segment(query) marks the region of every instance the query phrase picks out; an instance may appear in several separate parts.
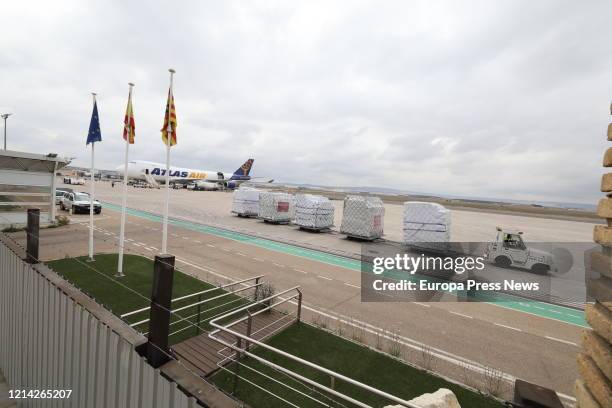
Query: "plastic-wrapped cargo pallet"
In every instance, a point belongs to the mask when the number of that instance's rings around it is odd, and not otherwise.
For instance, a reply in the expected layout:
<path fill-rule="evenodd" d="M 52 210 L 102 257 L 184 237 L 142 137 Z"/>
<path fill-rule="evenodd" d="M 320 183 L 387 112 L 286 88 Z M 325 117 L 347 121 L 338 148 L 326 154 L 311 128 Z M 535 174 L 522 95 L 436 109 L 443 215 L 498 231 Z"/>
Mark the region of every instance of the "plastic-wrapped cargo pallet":
<path fill-rule="evenodd" d="M 308 194 L 299 194 L 295 196 L 295 216 L 294 223 L 303 228 L 319 230 L 328 229 L 333 226 L 334 216 L 334 206 L 327 197 Z"/>
<path fill-rule="evenodd" d="M 437 203 L 417 202 L 404 202 L 403 225 L 404 243 L 410 246 L 438 251 L 444 251 L 450 249 L 451 212 L 443 206 Z"/>
<path fill-rule="evenodd" d="M 258 217 L 266 221 L 278 223 L 286 223 L 290 222 L 294 214 L 294 197 L 290 194 L 279 192 L 261 192 L 259 198 L 259 208 Z"/>
<path fill-rule="evenodd" d="M 343 214 L 340 232 L 349 236 L 373 240 L 382 237 L 383 233 L 385 209 L 383 202 L 377 197 L 347 196 L 344 201 Z"/>
<path fill-rule="evenodd" d="M 232 212 L 240 216 L 244 216 L 248 217 L 253 216 L 258 216 L 259 210 L 259 204 L 260 190 L 253 188 L 245 187 L 241 187 L 233 192 Z"/>

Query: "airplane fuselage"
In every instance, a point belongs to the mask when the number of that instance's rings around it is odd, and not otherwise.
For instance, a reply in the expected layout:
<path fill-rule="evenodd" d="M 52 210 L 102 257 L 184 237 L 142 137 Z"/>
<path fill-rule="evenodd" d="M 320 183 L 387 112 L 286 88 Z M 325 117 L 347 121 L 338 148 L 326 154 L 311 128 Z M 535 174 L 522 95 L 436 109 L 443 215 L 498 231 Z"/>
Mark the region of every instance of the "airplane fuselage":
<path fill-rule="evenodd" d="M 235 182 L 241 182 L 250 180 L 251 176 L 239 176 L 234 174 L 225 172 L 194 169 L 170 166 L 169 178 L 171 182 L 187 182 L 191 181 L 196 182 L 222 183 L 231 180 Z M 163 183 L 166 179 L 166 165 L 160 163 L 140 161 L 130 161 L 128 164 L 128 179 L 146 180 L 149 174 L 155 181 Z M 116 169 L 123 175 L 124 166 L 120 166 Z"/>

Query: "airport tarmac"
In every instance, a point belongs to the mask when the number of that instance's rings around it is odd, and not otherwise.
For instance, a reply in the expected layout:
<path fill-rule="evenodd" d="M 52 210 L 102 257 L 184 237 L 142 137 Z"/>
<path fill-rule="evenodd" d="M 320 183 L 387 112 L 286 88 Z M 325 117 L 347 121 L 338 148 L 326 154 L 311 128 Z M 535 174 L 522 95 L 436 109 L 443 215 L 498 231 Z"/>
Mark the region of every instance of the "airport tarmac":
<path fill-rule="evenodd" d="M 232 200 L 232 193 L 220 191 L 192 191 L 184 189 L 171 190 L 170 215 L 179 218 L 229 228 L 286 242 L 297 242 L 301 244 L 352 254 L 360 254 L 360 242 L 346 239 L 339 231 L 342 215 L 342 201 L 331 200 L 335 207 L 335 219 L 333 233 L 311 233 L 303 231 L 292 225 L 270 225 L 254 218 L 241 218 L 231 214 Z M 515 228 L 524 232 L 524 241 L 532 242 L 591 243 L 594 223 L 574 220 L 566 220 L 509 214 L 456 210 L 451 210 L 452 215 L 451 232 L 451 240 L 457 242 L 488 242 L 494 239 L 496 234 L 496 226 Z M 165 194 L 164 189 L 152 189 L 134 188 L 130 186 L 128 190 L 128 207 L 160 214 L 162 213 Z M 384 239 L 401 242 L 403 209 L 401 205 L 385 203 Z M 96 196 L 100 201 L 121 205 L 121 183 L 112 188 L 109 182 L 96 183 Z M 76 186 L 76 190 L 89 191 L 89 186 Z"/>
<path fill-rule="evenodd" d="M 458 210 L 452 210 L 451 240 L 455 242 L 490 242 L 497 235 L 496 226 L 523 230 L 526 243 L 552 243 L 551 248 L 539 248 L 555 252 L 558 248 L 570 253 L 572 266 L 571 272 L 545 281 L 543 285 L 562 303 L 580 304 L 584 302 L 586 293 L 584 282 L 584 256 L 585 246 L 592 245 L 592 232 L 594 223 L 570 219 L 565 220 L 494 212 L 481 212 Z M 293 225 L 273 225 L 254 218 L 237 217 L 231 213 L 233 193 L 221 191 L 192 191 L 184 189 L 171 189 L 170 215 L 177 219 L 196 222 L 251 235 L 359 259 L 363 251 L 363 246 L 369 244 L 347 238 L 339 232 L 342 216 L 342 201 L 331 200 L 335 207 L 335 226 L 330 234 L 304 231 Z M 128 208 L 145 211 L 162 215 L 165 189 L 136 188 L 128 186 Z M 403 206 L 385 202 L 385 240 L 402 241 L 402 230 Z M 109 182 L 97 183 L 96 197 L 105 203 L 121 205 L 121 184 L 116 184 L 114 189 Z M 84 186 L 82 191 L 87 191 L 88 187 Z"/>
<path fill-rule="evenodd" d="M 223 276 L 238 279 L 265 273 L 278 290 L 299 284 L 303 289 L 306 305 L 319 313 L 339 315 L 376 327 L 387 329 L 397 329 L 408 344 L 427 344 L 439 351 L 449 361 L 455 361 L 457 367 L 464 361 L 495 367 L 511 375 L 529 380 L 571 395 L 573 382 L 576 377 L 576 358 L 581 329 L 577 326 L 488 304 L 458 303 L 361 303 L 360 298 L 360 273 L 356 271 L 254 246 L 250 244 L 170 225 L 169 250 L 178 257 L 178 267 L 213 282 Z M 279 227 L 223 215 L 221 205 L 231 206 L 231 194 L 219 192 L 195 192 L 180 190 L 173 192 L 172 215 L 186 217 L 178 208 L 189 208 L 191 217 L 201 216 L 219 221 L 253 222 L 253 226 L 274 229 Z M 45 259 L 86 254 L 87 215 L 72 216 L 76 223 L 67 227 L 43 231 L 41 254 Z M 127 250 L 151 257 L 160 250 L 161 225 L 155 221 L 129 215 L 127 227 Z M 116 251 L 119 213 L 106 209 L 102 215 L 96 217 L 96 250 L 107 252 Z M 163 191 L 130 189 L 129 206 L 143 205 L 146 210 L 158 212 L 155 208 L 161 208 Z M 118 200 L 118 186 L 113 190 L 101 182 L 100 197 L 103 201 Z M 296 231 L 291 227 L 280 227 L 282 234 L 294 232 L 312 238 L 322 235 Z M 204 198 L 217 201 L 218 206 L 204 204 Z M 332 236 L 335 242 L 356 243 Z M 451 369 L 445 373 L 461 381 Z M 573 232 L 578 235 L 582 226 L 574 226 Z"/>

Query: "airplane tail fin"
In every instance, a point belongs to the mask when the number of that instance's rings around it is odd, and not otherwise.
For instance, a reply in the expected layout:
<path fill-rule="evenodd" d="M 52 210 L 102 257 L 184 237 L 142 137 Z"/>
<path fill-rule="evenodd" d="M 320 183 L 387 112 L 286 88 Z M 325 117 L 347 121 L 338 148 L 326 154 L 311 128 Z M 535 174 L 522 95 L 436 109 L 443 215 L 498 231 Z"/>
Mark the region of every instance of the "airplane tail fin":
<path fill-rule="evenodd" d="M 234 172 L 234 175 L 239 176 L 248 176 L 251 170 L 254 160 L 255 159 L 250 158 L 239 168 Z"/>

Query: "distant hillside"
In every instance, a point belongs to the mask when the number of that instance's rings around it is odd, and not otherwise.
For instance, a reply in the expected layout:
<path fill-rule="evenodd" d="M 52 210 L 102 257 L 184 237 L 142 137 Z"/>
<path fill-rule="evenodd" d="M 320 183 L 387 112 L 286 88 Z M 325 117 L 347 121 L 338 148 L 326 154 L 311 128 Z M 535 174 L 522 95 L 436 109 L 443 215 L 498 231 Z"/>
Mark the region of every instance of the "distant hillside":
<path fill-rule="evenodd" d="M 255 183 L 257 187 L 274 190 L 280 190 L 292 193 L 307 193 L 323 195 L 333 200 L 343 200 L 346 195 L 350 194 L 371 195 L 380 197 L 384 202 L 392 204 L 400 204 L 406 201 L 436 202 L 452 209 L 478 211 L 497 213 L 507 213 L 544 218 L 565 219 L 600 223 L 603 221 L 595 214 L 595 206 L 575 203 L 533 202 L 517 200 L 508 200 L 504 202 L 494 199 L 449 197 L 406 192 L 385 188 L 353 187 L 331 187 L 285 183 Z"/>
<path fill-rule="evenodd" d="M 460 200 L 464 202 L 500 204 L 520 204 L 538 207 L 573 209 L 591 211 L 595 211 L 597 206 L 594 204 L 542 201 L 520 200 L 506 199 L 502 200 L 488 197 L 461 196 L 441 194 L 432 194 L 381 187 L 371 187 L 367 186 L 361 187 L 349 187 L 321 186 L 308 184 L 278 183 L 280 185 L 296 188 L 303 188 L 326 191 L 332 191 L 350 193 L 359 193 L 380 194 L 392 196 L 407 196 L 429 198 L 434 198 L 452 200 Z"/>

